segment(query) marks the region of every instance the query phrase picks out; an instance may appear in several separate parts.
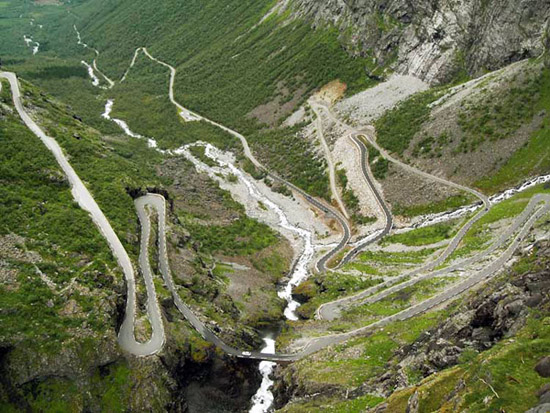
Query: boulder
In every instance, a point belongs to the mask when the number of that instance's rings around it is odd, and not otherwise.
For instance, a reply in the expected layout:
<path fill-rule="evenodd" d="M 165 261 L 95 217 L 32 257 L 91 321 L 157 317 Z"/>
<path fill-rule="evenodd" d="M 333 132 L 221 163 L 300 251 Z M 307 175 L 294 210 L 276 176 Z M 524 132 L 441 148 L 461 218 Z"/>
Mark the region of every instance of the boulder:
<path fill-rule="evenodd" d="M 540 360 L 539 361 L 535 367 L 535 371 L 541 376 L 546 378 L 550 377 L 550 356 L 546 356 Z"/>
<path fill-rule="evenodd" d="M 545 403 L 540 405 L 539 405 L 526 411 L 525 413 L 548 413 L 550 410 L 550 403 Z"/>

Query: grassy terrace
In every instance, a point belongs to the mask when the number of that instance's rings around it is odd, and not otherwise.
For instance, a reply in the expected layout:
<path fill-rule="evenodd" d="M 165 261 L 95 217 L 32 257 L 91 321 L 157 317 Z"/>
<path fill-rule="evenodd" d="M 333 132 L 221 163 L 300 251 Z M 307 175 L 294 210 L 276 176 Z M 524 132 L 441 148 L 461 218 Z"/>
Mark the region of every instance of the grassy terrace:
<path fill-rule="evenodd" d="M 290 323 L 291 328 L 284 332 L 278 339 L 278 344 L 283 347 L 291 340 L 301 337 L 309 337 L 320 336 L 332 333 L 344 332 L 368 325 L 377 320 L 401 311 L 442 291 L 458 279 L 452 277 L 441 277 L 421 281 L 414 285 L 393 294 L 375 303 L 356 306 L 344 311 L 341 318 L 331 321 L 311 320 L 299 323 Z M 331 273 L 320 278 L 318 277 L 305 283 L 295 292 L 310 299 L 297 310 L 305 317 L 311 317 L 320 304 L 363 290 L 381 281 L 379 277 L 366 275 L 361 276 L 345 274 Z M 404 258 L 400 256 L 399 261 L 403 262 Z"/>
<path fill-rule="evenodd" d="M 299 295 L 308 299 L 307 303 L 299 307 L 298 312 L 302 317 L 312 318 L 316 310 L 322 303 L 331 301 L 345 294 L 352 294 L 363 290 L 377 284 L 383 280 L 377 277 L 362 277 L 334 272 L 329 272 L 318 276 L 313 280 L 309 280 L 301 284 L 295 289 L 294 293 Z"/>
<path fill-rule="evenodd" d="M 375 321 L 378 318 L 392 315 L 428 298 L 441 291 L 458 280 L 454 277 L 437 277 L 431 279 L 419 281 L 417 284 L 392 294 L 383 300 L 373 303 L 354 307 L 346 311 L 343 315 L 342 321 L 352 321 L 359 317 L 362 321 L 369 320 Z"/>
<path fill-rule="evenodd" d="M 457 258 L 471 254 L 473 252 L 486 248 L 493 239 L 489 226 L 502 220 L 514 218 L 521 213 L 528 204 L 531 197 L 538 193 L 550 193 L 550 189 L 547 185 L 541 184 L 515 195 L 509 199 L 493 206 L 488 213 L 475 223 L 465 236 L 456 251 L 448 258 L 447 262 Z"/>
<path fill-rule="evenodd" d="M 460 224 L 456 223 L 444 222 L 424 227 L 401 233 L 391 235 L 383 239 L 383 244 L 385 245 L 395 243 L 399 243 L 408 246 L 422 246 L 437 243 L 453 237 L 458 231 Z"/>
<path fill-rule="evenodd" d="M 359 254 L 357 258 L 361 263 L 369 262 L 370 263 L 393 264 L 420 264 L 430 255 L 436 251 L 436 249 L 423 249 L 419 251 L 399 252 L 369 251 L 366 251 Z"/>
<path fill-rule="evenodd" d="M 399 215 L 410 218 L 421 215 L 426 215 L 440 213 L 446 211 L 451 211 L 459 208 L 479 201 L 477 198 L 470 194 L 465 193 L 463 194 L 450 196 L 440 201 L 432 202 L 424 204 L 420 204 L 411 206 L 404 206 L 397 204 L 393 206 L 392 210 L 395 215 Z"/>

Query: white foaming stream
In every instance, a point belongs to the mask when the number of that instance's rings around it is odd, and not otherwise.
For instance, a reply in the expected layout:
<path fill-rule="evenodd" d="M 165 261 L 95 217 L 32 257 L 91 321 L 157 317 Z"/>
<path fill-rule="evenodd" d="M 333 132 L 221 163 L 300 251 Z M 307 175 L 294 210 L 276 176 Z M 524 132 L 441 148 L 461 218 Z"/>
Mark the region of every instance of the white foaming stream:
<path fill-rule="evenodd" d="M 313 245 L 313 236 L 311 232 L 293 225 L 289 220 L 281 208 L 275 203 L 263 195 L 245 174 L 231 163 L 223 160 L 222 152 L 217 148 L 210 144 L 206 143 L 197 143 L 184 146 L 171 152 L 183 155 L 189 160 L 193 162 L 197 168 L 205 171 L 210 172 L 214 169 L 195 159 L 188 148 L 194 145 L 200 145 L 205 147 L 205 155 L 219 163 L 220 167 L 227 169 L 239 179 L 246 187 L 250 196 L 256 200 L 261 202 L 278 216 L 279 222 L 279 226 L 294 233 L 303 240 L 304 246 L 303 251 L 295 265 L 290 280 L 283 289 L 279 291 L 278 295 L 287 301 L 287 306 L 284 312 L 285 317 L 290 320 L 297 320 L 298 318 L 295 311 L 300 304 L 292 298 L 292 289 L 306 279 L 308 275 L 308 266 L 315 253 L 315 249 Z"/>
<path fill-rule="evenodd" d="M 311 232 L 295 226 L 290 222 L 281 208 L 261 193 L 253 182 L 239 169 L 230 162 L 223 160 L 222 152 L 211 144 L 197 143 L 184 146 L 172 152 L 176 154 L 183 155 L 194 164 L 197 169 L 204 171 L 213 177 L 217 173 L 227 171 L 236 176 L 246 187 L 250 196 L 260 202 L 278 215 L 280 226 L 294 233 L 303 240 L 304 249 L 293 269 L 291 278 L 284 288 L 277 294 L 288 302 L 284 312 L 286 318 L 292 320 L 298 319 L 295 311 L 300 304 L 292 298 L 292 289 L 308 277 L 308 266 L 314 255 L 315 249 L 313 243 L 313 236 Z M 274 397 L 270 389 L 273 383 L 270 377 L 276 363 L 264 361 L 260 363 L 259 370 L 262 376 L 262 383 L 252 400 L 252 406 L 249 412 L 254 413 L 264 413 L 270 410 Z M 194 145 L 200 145 L 205 147 L 205 155 L 218 163 L 221 168 L 213 168 L 194 158 L 188 148 Z M 275 353 L 275 341 L 267 336 L 263 341 L 267 344 L 261 352 L 270 353 Z"/>
<path fill-rule="evenodd" d="M 146 138 L 143 136 L 132 131 L 129 127 L 126 122 L 120 119 L 113 118 L 110 116 L 114 103 L 114 99 L 109 99 L 106 103 L 104 112 L 101 116 L 106 119 L 114 122 L 123 130 L 125 134 L 131 137 L 139 139 L 147 139 L 148 145 L 150 148 L 154 148 L 158 150 L 163 153 L 165 153 L 165 151 L 158 149 L 158 145 L 155 139 L 150 138 Z"/>
<path fill-rule="evenodd" d="M 422 217 L 418 223 L 412 226 L 412 228 L 417 228 L 424 227 L 461 217 L 467 214 L 475 211 L 482 206 L 479 202 L 478 204 L 470 205 L 459 208 L 451 212 L 444 212 L 436 214 L 433 214 Z M 488 199 L 492 204 L 496 204 L 508 199 L 520 192 L 522 192 L 539 184 L 550 182 L 550 175 L 545 175 L 537 177 L 528 180 L 514 188 L 509 189 L 501 193 L 492 196 Z"/>
<path fill-rule="evenodd" d="M 219 154 L 219 150 L 210 144 L 206 144 L 205 155 L 219 162 L 222 167 L 226 167 L 242 181 L 246 186 L 250 195 L 254 198 L 261 202 L 277 214 L 280 226 L 294 233 L 304 241 L 304 249 L 293 269 L 292 275 L 289 281 L 283 289 L 277 294 L 282 298 L 286 300 L 288 304 L 284 312 L 285 317 L 290 320 L 299 320 L 295 312 L 300 304 L 292 298 L 292 291 L 294 287 L 298 285 L 308 277 L 308 265 L 313 257 L 315 250 L 313 246 L 313 237 L 311 232 L 298 227 L 291 224 L 282 209 L 275 203 L 263 195 L 249 179 L 247 179 L 243 172 L 230 163 L 221 160 Z"/>
<path fill-rule="evenodd" d="M 33 40 L 32 37 L 33 36 L 26 37 L 28 36 L 24 35 L 23 38 L 25 42 L 27 47 L 31 47 L 31 44 L 35 44 L 32 47 L 32 51 L 33 55 L 36 55 L 38 53 L 39 49 L 40 43 Z"/>
<path fill-rule="evenodd" d="M 262 381 L 260 387 L 252 398 L 252 406 L 248 413 L 267 413 L 272 405 L 274 400 L 273 394 L 270 390 L 274 382 L 270 378 L 276 364 L 275 362 L 261 361 L 259 366 L 259 370 L 262 375 Z M 264 338 L 265 346 L 261 351 L 263 353 L 275 353 L 275 340 L 266 337 Z"/>
<path fill-rule="evenodd" d="M 93 67 L 83 60 L 80 63 L 87 67 L 88 74 L 92 81 L 93 86 L 99 86 L 99 79 L 95 74 Z"/>

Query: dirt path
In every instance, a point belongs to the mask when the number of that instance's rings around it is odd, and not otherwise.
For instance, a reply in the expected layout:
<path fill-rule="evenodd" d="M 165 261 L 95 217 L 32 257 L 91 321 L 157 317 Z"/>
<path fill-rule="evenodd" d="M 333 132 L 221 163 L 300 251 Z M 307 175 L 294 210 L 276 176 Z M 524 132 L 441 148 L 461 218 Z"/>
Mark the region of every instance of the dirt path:
<path fill-rule="evenodd" d="M 310 99 L 309 103 L 316 116 L 316 131 L 317 137 L 323 148 L 328 167 L 330 187 L 331 188 L 332 198 L 336 201 L 341 212 L 342 212 L 346 219 L 349 219 L 349 215 L 341 198 L 339 189 L 336 183 L 335 167 L 331 152 L 324 135 L 321 114 L 317 105 L 313 99 Z"/>

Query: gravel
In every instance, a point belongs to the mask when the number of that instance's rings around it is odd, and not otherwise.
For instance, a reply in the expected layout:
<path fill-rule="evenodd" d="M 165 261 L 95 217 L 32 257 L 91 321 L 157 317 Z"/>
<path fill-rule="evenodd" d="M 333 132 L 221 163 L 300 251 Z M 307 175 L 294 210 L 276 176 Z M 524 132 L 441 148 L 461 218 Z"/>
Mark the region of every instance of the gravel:
<path fill-rule="evenodd" d="M 352 124 L 366 125 L 371 123 L 397 104 L 411 95 L 428 89 L 430 85 L 415 77 L 394 74 L 387 81 L 350 97 L 339 102 L 334 108 L 338 115 L 343 118 L 348 116 Z"/>

